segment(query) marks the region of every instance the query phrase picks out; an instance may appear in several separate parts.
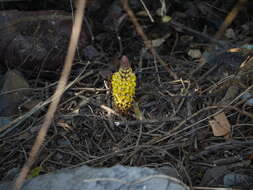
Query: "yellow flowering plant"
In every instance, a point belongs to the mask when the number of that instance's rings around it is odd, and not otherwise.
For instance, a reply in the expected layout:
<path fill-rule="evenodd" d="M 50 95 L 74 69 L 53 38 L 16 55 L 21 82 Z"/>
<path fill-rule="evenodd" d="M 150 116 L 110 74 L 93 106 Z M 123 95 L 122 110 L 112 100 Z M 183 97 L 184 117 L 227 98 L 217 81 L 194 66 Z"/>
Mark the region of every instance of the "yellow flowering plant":
<path fill-rule="evenodd" d="M 120 66 L 119 70 L 112 75 L 111 83 L 112 89 L 112 94 L 114 107 L 120 112 L 122 113 L 126 113 L 129 111 L 133 104 L 134 100 L 136 85 L 136 76 L 132 70 L 131 66 L 127 57 L 123 55 L 120 62 Z"/>

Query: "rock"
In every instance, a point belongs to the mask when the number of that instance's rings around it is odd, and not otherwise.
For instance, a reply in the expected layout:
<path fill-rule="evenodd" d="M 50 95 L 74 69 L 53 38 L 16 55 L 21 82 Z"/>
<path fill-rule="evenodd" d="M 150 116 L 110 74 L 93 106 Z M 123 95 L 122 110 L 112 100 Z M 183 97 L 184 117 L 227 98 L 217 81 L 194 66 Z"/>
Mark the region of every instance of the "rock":
<path fill-rule="evenodd" d="M 188 54 L 191 58 L 196 59 L 200 58 L 202 54 L 200 50 L 198 49 L 190 49 L 188 52 Z"/>
<path fill-rule="evenodd" d="M 18 175 L 20 171 L 20 169 L 16 167 L 15 167 L 11 169 L 10 169 L 3 178 L 2 180 L 5 181 L 10 181 L 15 179 Z"/>
<path fill-rule="evenodd" d="M 236 186 L 251 185 L 252 187 L 253 183 L 253 177 L 251 176 L 241 174 L 233 173 L 228 173 L 230 174 L 226 174 L 223 179 L 224 183 L 224 186 L 227 187 L 234 187 Z"/>
<path fill-rule="evenodd" d="M 233 29 L 232 28 L 228 28 L 225 32 L 225 34 L 226 38 L 231 39 L 235 39 L 236 37 L 236 35 Z"/>
<path fill-rule="evenodd" d="M 11 116 L 17 113 L 19 104 L 23 102 L 30 96 L 32 92 L 28 83 L 21 73 L 15 70 L 9 70 L 5 75 L 2 88 L 0 91 L 2 95 L 0 97 L 0 116 Z"/>
<path fill-rule="evenodd" d="M 0 64 L 1 67 L 16 68 L 33 71 L 37 75 L 38 72 L 49 71 L 55 71 L 63 65 L 69 43 L 73 23 L 71 13 L 63 11 L 21 11 L 12 10 L 8 11 L 0 11 Z M 80 34 L 78 47 L 81 49 L 85 48 L 89 43 L 89 37 L 86 33 L 87 29 L 83 29 Z M 82 27 L 85 28 L 85 23 Z"/>
<path fill-rule="evenodd" d="M 38 190 L 78 190 L 82 189 L 89 190 L 131 190 L 183 190 L 190 189 L 186 186 L 184 186 L 176 182 L 177 178 L 170 177 L 176 180 L 175 181 L 168 178 L 157 171 L 148 168 L 128 167 L 118 165 L 110 168 L 93 168 L 86 166 L 82 166 L 77 168 L 71 169 L 64 169 L 57 172 L 39 176 L 26 181 L 22 189 L 23 190 L 31 190 L 29 189 Z M 9 190 L 13 184 L 10 182 L 6 182 L 1 184 L 0 185 L 0 190 Z"/>

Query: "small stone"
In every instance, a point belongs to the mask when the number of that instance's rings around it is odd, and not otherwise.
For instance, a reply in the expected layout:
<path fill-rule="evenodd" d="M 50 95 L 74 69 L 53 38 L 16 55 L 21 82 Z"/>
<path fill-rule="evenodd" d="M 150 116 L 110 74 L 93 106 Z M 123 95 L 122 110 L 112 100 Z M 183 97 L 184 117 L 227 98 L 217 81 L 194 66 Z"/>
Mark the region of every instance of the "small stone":
<path fill-rule="evenodd" d="M 231 39 L 235 39 L 236 37 L 236 35 L 233 29 L 232 28 L 228 28 L 225 33 L 226 38 Z"/>
<path fill-rule="evenodd" d="M 188 52 L 188 56 L 189 56 L 194 59 L 196 59 L 200 58 L 202 54 L 200 50 L 198 49 L 190 49 Z"/>

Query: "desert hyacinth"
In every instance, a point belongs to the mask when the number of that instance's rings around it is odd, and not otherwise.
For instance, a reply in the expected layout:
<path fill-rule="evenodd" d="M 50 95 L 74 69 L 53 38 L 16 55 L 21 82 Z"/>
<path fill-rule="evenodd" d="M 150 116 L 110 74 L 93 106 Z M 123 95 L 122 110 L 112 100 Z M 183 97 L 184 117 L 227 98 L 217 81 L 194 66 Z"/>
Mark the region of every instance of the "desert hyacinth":
<path fill-rule="evenodd" d="M 114 106 L 119 112 L 123 113 L 127 113 L 132 106 L 134 100 L 136 84 L 136 77 L 132 70 L 131 66 L 127 57 L 123 56 L 120 62 L 120 66 L 119 71 L 114 73 L 112 76 L 111 84 L 112 88 L 112 93 Z"/>

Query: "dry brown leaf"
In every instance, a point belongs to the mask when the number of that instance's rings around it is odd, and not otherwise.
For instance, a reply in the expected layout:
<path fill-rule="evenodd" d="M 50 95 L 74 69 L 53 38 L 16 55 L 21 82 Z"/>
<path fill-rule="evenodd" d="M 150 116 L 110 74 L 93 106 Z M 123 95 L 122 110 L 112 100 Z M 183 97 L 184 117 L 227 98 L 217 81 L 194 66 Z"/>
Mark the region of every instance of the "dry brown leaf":
<path fill-rule="evenodd" d="M 149 43 L 153 46 L 151 47 L 160 47 L 167 39 L 168 38 L 171 36 L 171 33 L 167 33 L 167 34 L 160 38 L 155 39 L 147 41 L 149 42 L 147 43 Z"/>
<path fill-rule="evenodd" d="M 216 136 L 224 136 L 225 140 L 226 139 L 230 138 L 231 132 L 231 126 L 224 112 L 223 112 L 219 114 L 214 117 L 214 119 L 209 121 L 210 126 L 212 127 L 213 135 Z"/>

